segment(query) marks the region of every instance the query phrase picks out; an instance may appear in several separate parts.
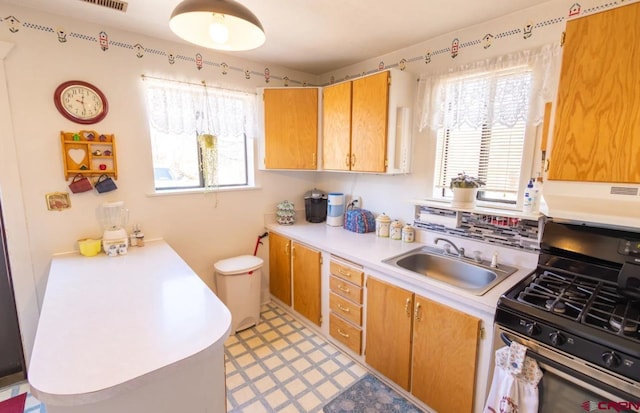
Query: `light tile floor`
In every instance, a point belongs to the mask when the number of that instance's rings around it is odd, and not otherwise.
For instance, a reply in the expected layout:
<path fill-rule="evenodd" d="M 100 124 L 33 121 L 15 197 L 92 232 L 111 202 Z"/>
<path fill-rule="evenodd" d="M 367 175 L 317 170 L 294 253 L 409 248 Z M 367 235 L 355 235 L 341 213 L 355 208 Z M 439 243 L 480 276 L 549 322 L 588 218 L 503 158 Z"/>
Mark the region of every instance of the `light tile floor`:
<path fill-rule="evenodd" d="M 230 337 L 225 344 L 227 388 L 227 407 L 229 413 L 249 412 L 253 413 L 270 412 L 321 412 L 323 407 L 327 402 L 367 373 L 365 369 L 312 330 L 301 323 L 276 304 L 270 303 L 262 307 L 260 324 Z"/>
<path fill-rule="evenodd" d="M 229 337 L 225 344 L 227 407 L 229 413 L 259 413 L 264 412 L 319 413 L 327 402 L 367 373 L 365 369 L 312 330 L 298 321 L 275 303 L 268 303 L 261 308 L 261 324 Z M 0 389 L 0 401 L 29 391 L 27 382 Z M 46 413 L 45 406 L 29 393 L 25 405 L 24 413 Z"/>

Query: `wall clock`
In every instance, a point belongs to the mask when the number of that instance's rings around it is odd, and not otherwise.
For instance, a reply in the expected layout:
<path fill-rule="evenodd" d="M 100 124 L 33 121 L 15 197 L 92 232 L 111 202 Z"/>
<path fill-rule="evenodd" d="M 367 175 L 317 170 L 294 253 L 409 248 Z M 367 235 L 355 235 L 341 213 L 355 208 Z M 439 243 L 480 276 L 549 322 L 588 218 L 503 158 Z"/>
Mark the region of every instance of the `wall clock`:
<path fill-rule="evenodd" d="M 54 92 L 54 102 L 57 109 L 64 117 L 76 123 L 83 124 L 92 124 L 100 121 L 107 115 L 108 109 L 108 103 L 104 94 L 95 86 L 87 82 L 76 80 L 61 83 Z"/>

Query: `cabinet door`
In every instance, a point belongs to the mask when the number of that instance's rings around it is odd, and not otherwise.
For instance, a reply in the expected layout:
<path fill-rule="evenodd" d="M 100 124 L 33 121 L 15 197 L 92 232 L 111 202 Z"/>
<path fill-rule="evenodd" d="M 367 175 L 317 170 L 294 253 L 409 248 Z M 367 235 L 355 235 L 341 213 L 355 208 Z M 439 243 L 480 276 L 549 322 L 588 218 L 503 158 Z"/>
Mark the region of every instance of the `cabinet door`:
<path fill-rule="evenodd" d="M 351 150 L 352 155 L 351 170 L 363 172 L 386 172 L 388 121 L 389 72 L 385 71 L 374 75 L 354 80 L 352 84 L 352 117 Z"/>
<path fill-rule="evenodd" d="M 274 233 L 269 233 L 269 289 L 271 294 L 289 306 L 291 305 L 291 262 L 290 255 L 291 241 L 284 237 Z"/>
<path fill-rule="evenodd" d="M 367 287 L 367 299 L 366 342 L 365 359 L 367 363 L 406 390 L 409 390 L 411 354 L 411 335 L 413 296 L 411 292 L 373 278 L 369 277 L 366 283 Z"/>
<path fill-rule="evenodd" d="M 351 82 L 345 82 L 336 85 L 328 86 L 323 89 L 323 169 L 330 170 L 350 170 L 351 136 Z"/>
<path fill-rule="evenodd" d="M 552 154 L 550 161 L 549 179 L 560 180 L 629 183 L 640 183 L 640 138 L 640 72 L 637 67 L 640 51 L 640 3 L 635 3 L 573 20 L 567 24 L 554 127 Z"/>
<path fill-rule="evenodd" d="M 293 282 L 293 309 L 315 324 L 321 325 L 321 253 L 293 241 L 292 254 Z"/>
<path fill-rule="evenodd" d="M 269 169 L 317 169 L 318 104 L 318 88 L 294 88 L 292 89 L 265 89 L 264 93 L 265 167 Z"/>
<path fill-rule="evenodd" d="M 414 314 L 412 382 L 412 394 L 440 413 L 455 413 L 472 412 L 473 408 L 476 364 L 480 326 L 480 320 L 472 316 L 416 295 Z"/>

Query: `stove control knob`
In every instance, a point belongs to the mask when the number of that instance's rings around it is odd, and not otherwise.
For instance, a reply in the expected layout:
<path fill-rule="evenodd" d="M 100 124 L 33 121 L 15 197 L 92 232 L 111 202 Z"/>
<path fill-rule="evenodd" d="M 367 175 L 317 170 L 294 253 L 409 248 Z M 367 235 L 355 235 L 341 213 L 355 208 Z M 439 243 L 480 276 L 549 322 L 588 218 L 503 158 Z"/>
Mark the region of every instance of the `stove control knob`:
<path fill-rule="evenodd" d="M 566 342 L 566 338 L 558 331 L 554 332 L 549 333 L 549 337 L 552 345 L 554 346 L 558 346 L 563 344 Z"/>
<path fill-rule="evenodd" d="M 604 352 L 602 355 L 602 359 L 606 367 L 611 368 L 619 366 L 621 360 L 619 355 L 612 351 L 607 351 L 609 352 Z"/>
<path fill-rule="evenodd" d="M 534 322 L 530 322 L 525 325 L 525 330 L 527 335 L 532 336 L 538 335 L 539 334 L 541 330 L 539 326 Z"/>

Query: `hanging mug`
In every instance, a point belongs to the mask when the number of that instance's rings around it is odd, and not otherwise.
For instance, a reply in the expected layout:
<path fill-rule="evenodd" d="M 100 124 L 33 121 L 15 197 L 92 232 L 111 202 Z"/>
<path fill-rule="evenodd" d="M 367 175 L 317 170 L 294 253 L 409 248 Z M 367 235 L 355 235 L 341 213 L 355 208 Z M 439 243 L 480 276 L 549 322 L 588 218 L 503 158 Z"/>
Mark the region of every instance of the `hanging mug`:
<path fill-rule="evenodd" d="M 100 193 L 108 192 L 117 189 L 117 187 L 115 183 L 112 178 L 105 174 L 104 174 L 99 177 L 94 186 L 96 190 Z"/>

